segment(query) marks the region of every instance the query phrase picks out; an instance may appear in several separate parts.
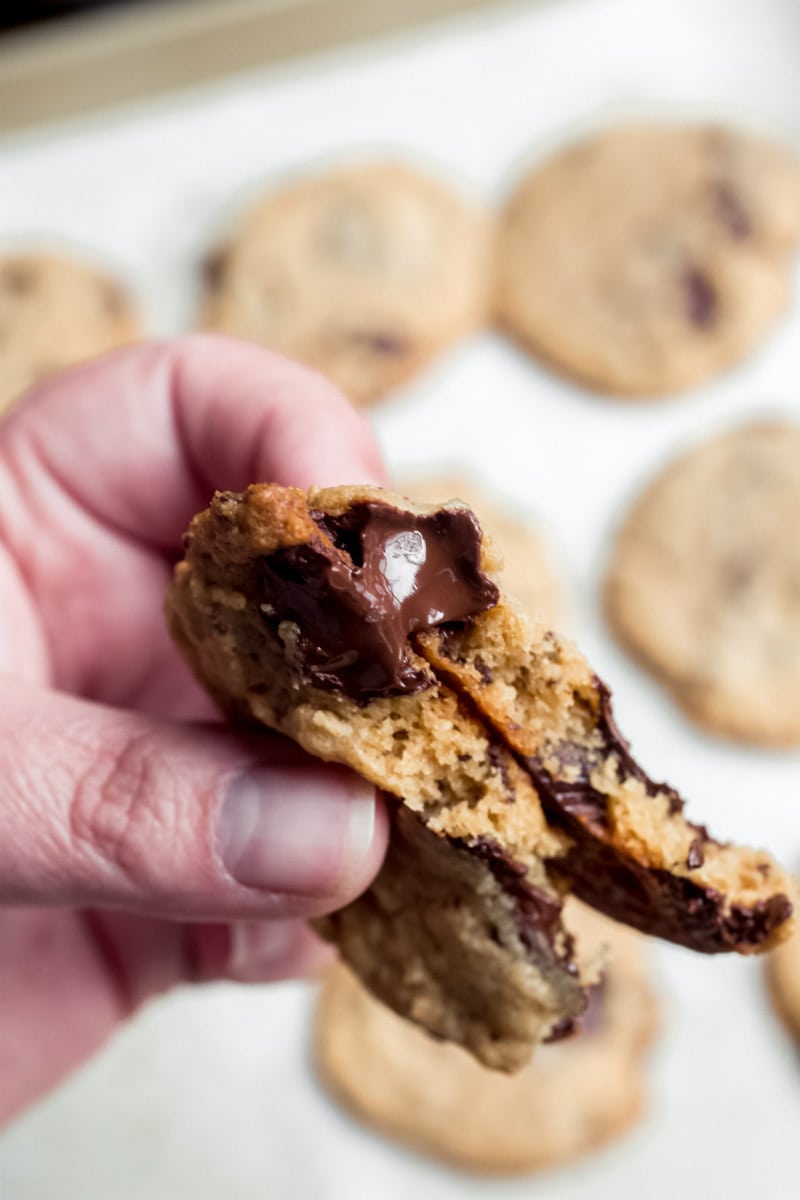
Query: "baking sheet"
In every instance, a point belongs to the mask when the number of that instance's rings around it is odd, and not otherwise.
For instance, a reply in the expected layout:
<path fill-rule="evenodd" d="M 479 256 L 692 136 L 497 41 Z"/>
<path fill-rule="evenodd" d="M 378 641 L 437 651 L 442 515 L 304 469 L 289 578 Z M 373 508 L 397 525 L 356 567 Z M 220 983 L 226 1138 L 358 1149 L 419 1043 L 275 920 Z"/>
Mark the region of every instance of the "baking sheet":
<path fill-rule="evenodd" d="M 576 0 L 543 8 L 510 7 L 500 18 L 464 21 L 432 36 L 227 82 L 189 97 L 0 144 L 0 228 L 12 243 L 45 236 L 98 253 L 131 279 L 155 332 L 176 332 L 192 320 L 196 260 L 214 231 L 262 182 L 343 153 L 392 149 L 433 166 L 488 202 L 502 195 L 522 162 L 593 122 L 642 113 L 727 116 L 795 138 L 800 116 L 800 10 L 792 0 L 672 0 Z M 695 957 L 671 946 L 652 947 L 665 998 L 664 1033 L 652 1060 L 650 1116 L 629 1138 L 582 1163 L 527 1180 L 492 1182 L 466 1179 L 382 1142 L 350 1122 L 315 1089 L 308 1065 L 309 988 L 296 984 L 248 991 L 222 986 L 174 995 L 152 1005 L 103 1055 L 0 1137 L 1 1200 L 132 1200 L 292 1197 L 326 1200 L 548 1196 L 548 1200 L 616 1200 L 643 1192 L 651 1200 L 716 1196 L 796 1200 L 800 1173 L 800 1063 L 769 1009 L 758 962 Z M 740 369 L 694 393 L 662 404 L 621 404 L 587 394 L 539 368 L 500 338 L 488 333 L 458 347 L 417 384 L 374 414 L 389 461 L 400 470 L 444 462 L 465 465 L 540 518 L 556 546 L 572 597 L 572 628 L 594 663 L 615 688 L 619 721 L 654 776 L 666 776 L 686 793 L 692 813 L 723 834 L 764 843 L 790 863 L 800 862 L 800 756 L 738 748 L 695 732 L 656 685 L 617 649 L 604 629 L 596 597 L 609 538 L 636 488 L 668 457 L 700 437 L 750 416 L 800 411 L 800 302 L 791 315 Z"/>

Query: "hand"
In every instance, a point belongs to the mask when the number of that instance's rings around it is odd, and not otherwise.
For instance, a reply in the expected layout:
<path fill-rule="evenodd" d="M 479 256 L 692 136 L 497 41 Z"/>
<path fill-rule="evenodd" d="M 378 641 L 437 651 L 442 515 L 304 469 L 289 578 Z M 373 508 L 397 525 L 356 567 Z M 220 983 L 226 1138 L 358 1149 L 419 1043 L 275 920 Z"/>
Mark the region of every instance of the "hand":
<path fill-rule="evenodd" d="M 386 843 L 386 816 L 372 788 L 346 770 L 312 761 L 278 736 L 244 739 L 225 729 L 168 638 L 162 611 L 164 593 L 183 530 L 216 488 L 238 490 L 258 479 L 307 486 L 382 478 L 380 460 L 365 424 L 330 385 L 309 371 L 251 346 L 208 335 L 167 344 L 149 344 L 123 350 L 43 384 L 0 424 L 0 1122 L 28 1102 L 95 1049 L 143 1000 L 183 980 L 273 980 L 312 971 L 322 951 L 302 919 L 338 908 L 364 890 L 379 867 Z"/>

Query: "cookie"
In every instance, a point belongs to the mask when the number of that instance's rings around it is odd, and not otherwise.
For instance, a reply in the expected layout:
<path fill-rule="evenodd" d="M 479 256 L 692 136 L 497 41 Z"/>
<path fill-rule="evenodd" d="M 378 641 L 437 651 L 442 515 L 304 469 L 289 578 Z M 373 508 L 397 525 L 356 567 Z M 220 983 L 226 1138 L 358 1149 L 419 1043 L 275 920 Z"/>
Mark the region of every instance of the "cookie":
<path fill-rule="evenodd" d="M 344 965 L 336 966 L 322 989 L 315 1021 L 314 1058 L 316 1071 L 324 1086 L 355 1116 L 388 1137 L 464 1170 L 496 1174 L 530 1172 L 571 1160 L 619 1136 L 640 1117 L 643 1107 L 643 1057 L 657 1027 L 657 1008 L 648 978 L 640 937 L 572 902 L 566 917 L 579 945 L 604 943 L 609 958 L 606 973 L 592 993 L 591 1008 L 579 1031 L 566 1041 L 539 1049 L 533 1062 L 511 1077 L 487 1071 L 458 1047 L 435 1041 L 373 999 Z"/>
<path fill-rule="evenodd" d="M 234 722 L 278 729 L 320 758 L 347 764 L 388 794 L 393 828 L 386 863 L 366 895 L 316 924 L 378 998 L 442 1038 L 462 1044 L 487 1065 L 511 1072 L 526 1063 L 536 1042 L 565 1032 L 586 1004 L 584 989 L 561 913 L 563 892 L 570 890 L 613 917 L 697 950 L 750 952 L 768 947 L 789 933 L 789 881 L 765 854 L 720 844 L 685 818 L 677 793 L 650 780 L 632 758 L 613 722 L 608 692 L 575 649 L 541 625 L 531 624 L 502 596 L 491 574 L 497 563 L 473 513 L 460 503 L 426 509 L 378 488 L 353 486 L 310 492 L 261 483 L 240 494 L 222 493 L 192 522 L 166 603 L 172 632 L 198 677 Z"/>
<path fill-rule="evenodd" d="M 800 1042 L 800 934 L 796 934 L 781 946 L 767 958 L 767 975 L 771 996 L 777 1012 L 792 1035 Z"/>
<path fill-rule="evenodd" d="M 522 343 L 565 374 L 596 389 L 626 397 L 655 397 L 692 387 L 738 362 L 759 343 L 788 304 L 791 258 L 800 236 L 800 163 L 787 148 L 748 133 L 713 125 L 679 126 L 651 124 L 616 127 L 573 145 L 541 164 L 523 179 L 507 205 L 499 234 L 497 304 L 500 322 Z"/>
<path fill-rule="evenodd" d="M 377 163 L 345 167 L 292 184 L 270 195 L 248 213 L 231 238 L 207 259 L 201 325 L 259 342 L 320 370 L 357 404 L 369 404 L 410 379 L 451 342 L 485 322 L 490 284 L 490 226 L 486 217 L 468 207 L 436 181 L 403 164 Z"/>
<path fill-rule="evenodd" d="M 15 398 L 44 376 L 102 353 L 135 338 L 139 332 L 139 323 L 129 299 L 117 282 L 89 266 L 55 255 L 30 253 L 0 255 L 0 411 L 7 407 Z"/>
<path fill-rule="evenodd" d="M 400 482 L 400 490 L 415 501 L 429 504 L 440 503 L 446 498 L 458 497 L 477 513 L 482 527 L 502 556 L 502 569 L 498 577 L 502 588 L 518 600 L 527 613 L 551 627 L 558 627 L 561 598 L 554 567 L 547 546 L 530 521 L 521 519 L 511 513 L 506 506 L 488 495 L 472 481 L 459 476 L 409 477 Z"/>
<path fill-rule="evenodd" d="M 689 716 L 708 730 L 745 742 L 775 747 L 800 745 L 800 474 L 800 427 L 778 421 L 747 425 L 703 443 L 677 459 L 652 482 L 632 508 L 618 536 L 607 573 L 605 596 L 609 623 L 623 644 L 664 682 Z"/>

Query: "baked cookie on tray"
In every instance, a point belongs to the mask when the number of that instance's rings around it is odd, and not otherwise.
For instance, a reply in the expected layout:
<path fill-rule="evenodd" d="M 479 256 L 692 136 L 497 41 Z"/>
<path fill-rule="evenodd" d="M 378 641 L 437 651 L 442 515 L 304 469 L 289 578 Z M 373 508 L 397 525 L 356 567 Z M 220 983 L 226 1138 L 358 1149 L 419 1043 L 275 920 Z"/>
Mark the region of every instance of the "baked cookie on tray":
<path fill-rule="evenodd" d="M 630 925 L 705 952 L 762 950 L 781 940 L 791 928 L 790 881 L 766 854 L 719 843 L 685 817 L 676 792 L 654 782 L 637 766 L 613 723 L 607 690 L 575 649 L 545 627 L 529 622 L 504 599 L 491 574 L 499 565 L 472 511 L 459 502 L 426 508 L 376 487 L 356 486 L 310 491 L 259 483 L 241 494 L 222 493 L 192 522 L 166 603 L 171 629 L 194 671 L 233 721 L 276 728 L 322 759 L 346 763 L 388 794 L 393 828 L 385 864 L 369 891 L 353 903 L 316 924 L 378 998 L 441 1038 L 461 1043 L 488 1066 L 511 1071 L 523 1066 L 537 1042 L 566 1032 L 584 1009 L 591 973 L 579 972 L 561 912 L 566 890 Z"/>
<path fill-rule="evenodd" d="M 773 421 L 746 425 L 705 441 L 670 464 L 647 488 L 633 506 L 618 535 L 607 573 L 605 597 L 609 623 L 623 644 L 664 682 L 689 716 L 713 732 L 745 742 L 775 747 L 800 745 L 800 427 L 789 422 Z"/>
<path fill-rule="evenodd" d="M 500 322 L 522 343 L 565 374 L 596 389 L 626 397 L 655 397 L 689 388 L 735 364 L 757 346 L 786 307 L 790 292 L 791 256 L 800 239 L 800 161 L 790 148 L 744 131 L 713 125 L 652 124 L 617 126 L 572 145 L 536 166 L 521 182 L 508 203 L 500 228 L 496 302 Z"/>
<path fill-rule="evenodd" d="M 643 1059 L 657 1027 L 657 1007 L 648 976 L 641 937 L 570 900 L 564 914 L 579 953 L 602 945 L 608 962 L 602 981 L 591 990 L 589 1004 L 575 1034 L 564 1042 L 541 1048 L 531 1063 L 512 1077 L 488 1071 L 458 1047 L 436 1041 L 373 999 L 346 967 L 337 964 L 322 988 L 315 1021 L 314 1062 L 322 1083 L 345 1108 L 381 1133 L 465 1170 L 499 1175 L 539 1170 L 581 1156 L 622 1135 L 641 1115 L 644 1098 Z"/>
<path fill-rule="evenodd" d="M 491 227 L 487 217 L 466 205 L 439 182 L 403 164 L 379 162 L 341 167 L 291 184 L 271 194 L 245 216 L 237 230 L 207 259 L 201 325 L 259 342 L 320 370 L 357 404 L 371 403 L 411 378 L 452 341 L 478 328 L 487 318 L 490 284 Z"/>
<path fill-rule="evenodd" d="M 512 595 L 532 617 L 552 627 L 560 627 L 561 593 L 551 556 L 543 538 L 530 521 L 513 514 L 501 501 L 490 496 L 474 481 L 458 475 L 425 476 L 408 476 L 401 481 L 400 490 L 415 501 L 425 503 L 440 503 L 443 498 L 457 497 L 480 515 L 481 525 L 503 558 L 499 584 Z"/>
<path fill-rule="evenodd" d="M 795 933 L 792 937 L 782 944 L 767 961 L 767 976 L 773 1003 L 780 1017 L 797 1042 L 800 1043 L 800 933 Z"/>
<path fill-rule="evenodd" d="M 139 323 L 131 301 L 119 283 L 94 268 L 58 255 L 29 252 L 0 254 L 0 412 L 29 387 L 43 377 L 73 364 L 89 359 L 136 338 L 140 334 Z"/>

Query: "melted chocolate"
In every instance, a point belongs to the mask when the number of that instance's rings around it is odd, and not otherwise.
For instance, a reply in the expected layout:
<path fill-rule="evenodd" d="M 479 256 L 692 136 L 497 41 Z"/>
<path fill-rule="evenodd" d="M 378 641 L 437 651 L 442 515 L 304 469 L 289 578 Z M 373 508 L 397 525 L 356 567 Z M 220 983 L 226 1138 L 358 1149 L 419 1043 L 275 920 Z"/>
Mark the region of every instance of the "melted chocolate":
<path fill-rule="evenodd" d="M 658 936 L 696 951 L 711 954 L 762 945 L 769 935 L 791 915 L 792 907 L 786 896 L 778 895 L 749 907 L 733 906 L 726 910 L 725 897 L 716 890 L 660 869 L 646 867 L 613 847 L 594 838 L 575 820 L 566 825 L 576 845 L 557 866 L 568 877 L 576 895 L 594 908 L 647 934 Z"/>
<path fill-rule="evenodd" d="M 649 777 L 630 754 L 629 744 L 618 729 L 613 714 L 610 689 L 595 675 L 594 680 L 601 701 L 596 725 L 603 743 L 601 752 L 577 742 L 561 742 L 549 749 L 548 756 L 554 758 L 562 769 L 569 771 L 570 779 L 558 779 L 546 770 L 539 758 L 525 758 L 525 764 L 542 796 L 558 810 L 581 820 L 584 824 L 598 832 L 607 830 L 607 797 L 591 785 L 591 771 L 600 766 L 604 758 L 612 755 L 616 757 L 622 778 L 635 778 L 642 783 L 649 796 L 663 794 L 668 797 L 670 814 L 682 811 L 683 802 L 678 793 L 666 784 L 657 783 Z"/>
<path fill-rule="evenodd" d="M 496 842 L 485 836 L 472 839 L 450 839 L 452 844 L 467 851 L 486 865 L 503 892 L 510 901 L 518 935 L 526 949 L 538 961 L 558 968 L 577 978 L 577 967 L 572 958 L 574 947 L 573 939 L 564 930 L 562 951 L 556 949 L 555 940 L 560 924 L 562 906 L 559 900 L 528 882 L 526 868 L 511 858 Z M 579 1029 L 586 1016 L 591 991 L 584 991 L 584 1009 L 575 1017 L 565 1016 L 553 1027 L 545 1040 L 549 1043 L 562 1040 L 571 1036 Z"/>
<path fill-rule="evenodd" d="M 596 752 L 575 743 L 566 743 L 552 749 L 551 756 L 577 776 L 572 782 L 555 778 L 538 758 L 524 758 L 548 818 L 567 832 L 576 844 L 565 858 L 552 866 L 567 878 L 576 895 L 594 908 L 642 931 L 705 953 L 725 952 L 742 946 L 759 945 L 791 914 L 791 904 L 785 896 L 776 896 L 746 909 L 735 906 L 726 911 L 725 897 L 715 890 L 665 870 L 645 866 L 614 843 L 607 819 L 608 799 L 590 784 L 591 769 L 599 764 Z M 610 691 L 600 680 L 596 680 L 600 696 L 599 729 L 604 740 L 602 756 L 615 754 L 623 778 L 637 778 L 650 796 L 667 795 L 671 814 L 682 812 L 683 801 L 675 790 L 651 780 L 630 755 L 628 744 L 618 731 L 612 713 Z M 697 834 L 689 848 L 686 865 L 691 871 L 703 866 L 706 844 L 716 844 L 704 826 L 689 824 Z"/>
<path fill-rule="evenodd" d="M 620 762 L 621 769 L 625 777 L 637 779 L 643 784 L 648 795 L 653 796 L 661 794 L 668 796 L 670 813 L 674 815 L 683 811 L 684 803 L 678 792 L 667 784 L 654 782 L 644 771 L 630 753 L 630 744 L 623 736 L 616 725 L 611 702 L 611 692 L 608 686 L 595 675 L 594 680 L 598 689 L 600 700 L 600 712 L 598 722 L 598 727 L 604 739 L 606 752 L 615 754 Z"/>
<path fill-rule="evenodd" d="M 511 858 L 498 844 L 488 837 L 483 836 L 473 839 L 450 839 L 452 844 L 463 848 L 486 865 L 502 891 L 511 898 L 519 936 L 525 947 L 539 957 L 564 964 L 569 973 L 576 974 L 576 968 L 567 954 L 563 957 L 556 952 L 554 942 L 560 923 L 562 905 L 558 899 L 529 883 L 526 878 L 527 872 L 525 867 Z M 567 952 L 571 951 L 571 939 L 566 939 Z"/>
<path fill-rule="evenodd" d="M 289 620 L 300 628 L 296 646 L 299 669 L 318 687 L 343 692 L 360 703 L 375 697 L 417 692 L 431 685 L 430 672 L 412 663 L 407 640 L 412 632 L 474 616 L 498 603 L 499 591 L 480 568 L 481 531 L 475 516 L 465 508 L 442 509 L 426 516 L 405 512 L 381 502 L 367 502 L 355 505 L 339 518 L 318 511 L 311 514 L 324 535 L 300 545 L 281 549 L 261 560 L 261 581 L 265 618 L 274 623 Z"/>

